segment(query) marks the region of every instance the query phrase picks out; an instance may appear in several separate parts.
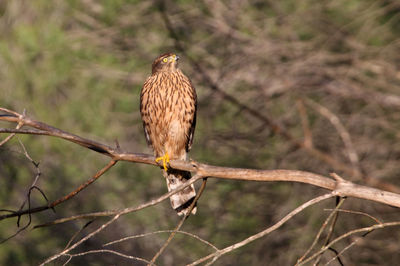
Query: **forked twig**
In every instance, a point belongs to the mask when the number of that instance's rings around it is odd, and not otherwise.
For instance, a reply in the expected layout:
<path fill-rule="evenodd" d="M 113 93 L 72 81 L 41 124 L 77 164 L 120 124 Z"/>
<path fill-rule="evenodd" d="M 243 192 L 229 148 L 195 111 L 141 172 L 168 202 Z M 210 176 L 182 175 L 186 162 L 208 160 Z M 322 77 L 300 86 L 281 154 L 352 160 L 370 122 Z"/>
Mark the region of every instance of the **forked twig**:
<path fill-rule="evenodd" d="M 366 237 L 369 233 L 373 232 L 372 231 L 364 233 L 361 237 L 356 239 L 349 244 L 349 245 L 344 248 L 339 252 L 337 252 L 335 256 L 328 261 L 325 265 L 329 265 L 329 264 L 337 259 L 341 264 L 342 265 L 344 264 L 339 260 L 339 256 L 343 254 L 346 251 L 356 244 L 358 241 L 364 237 Z"/>
<path fill-rule="evenodd" d="M 305 257 L 309 254 L 316 244 L 320 238 L 321 234 L 322 234 L 326 227 L 334 216 L 336 212 L 344 202 L 345 201 L 341 200 L 334 210 L 333 209 L 329 216 L 326 219 L 322 225 L 320 229 L 315 237 L 313 242 L 311 245 L 303 255 L 302 257 L 298 259 L 296 265 L 302 261 L 303 261 Z"/>
<path fill-rule="evenodd" d="M 10 135 L 6 137 L 3 141 L 0 142 L 0 147 L 6 143 L 13 138 L 16 134 L 17 133 L 11 133 Z M 20 117 L 24 117 L 26 112 L 25 110 L 24 110 L 22 115 L 19 114 L 13 111 L 7 109 L 1 108 L 0 109 L 2 111 L 6 110 L 10 113 L 15 116 Z M 19 121 L 16 127 L 17 130 L 21 128 L 23 125 L 23 120 Z"/>
<path fill-rule="evenodd" d="M 312 260 L 328 249 L 333 245 L 343 239 L 351 235 L 358 233 L 364 232 L 368 233 L 378 229 L 382 229 L 388 227 L 396 226 L 400 226 L 400 222 L 387 222 L 389 223 L 385 223 L 377 224 L 372 226 L 356 229 L 348 232 L 338 237 L 332 241 L 327 245 L 305 260 L 303 261 L 299 264 L 297 265 L 303 265 Z"/>
<path fill-rule="evenodd" d="M 338 218 L 338 214 L 337 209 L 339 209 L 342 204 L 344 203 L 345 199 L 346 198 L 339 198 L 340 200 L 338 201 L 337 199 L 335 209 L 333 212 L 333 220 L 330 227 L 329 228 L 328 233 L 322 246 L 322 247 L 326 246 L 329 242 L 331 238 Z M 340 259 L 336 250 L 332 248 L 328 249 L 331 250 L 335 253 L 339 263 L 343 266 L 341 259 Z M 323 252 L 318 257 L 315 262 L 315 265 L 318 265 L 322 257 Z M 339 197 L 335 198 L 338 199 L 338 198 Z"/>
<path fill-rule="evenodd" d="M 105 167 L 98 171 L 95 175 L 80 186 L 78 188 L 67 195 L 52 202 L 44 206 L 33 208 L 29 208 L 25 210 L 16 211 L 9 214 L 0 215 L 0 220 L 13 217 L 20 217 L 20 216 L 25 214 L 29 214 L 53 208 L 57 205 L 70 199 L 96 180 L 114 165 L 115 165 L 116 161 L 112 160 L 105 166 Z"/>
<path fill-rule="evenodd" d="M 67 248 L 68 248 L 77 236 L 87 227 L 94 221 L 92 220 L 88 222 L 77 231 L 71 238 L 68 242 L 66 246 L 64 247 Z"/>

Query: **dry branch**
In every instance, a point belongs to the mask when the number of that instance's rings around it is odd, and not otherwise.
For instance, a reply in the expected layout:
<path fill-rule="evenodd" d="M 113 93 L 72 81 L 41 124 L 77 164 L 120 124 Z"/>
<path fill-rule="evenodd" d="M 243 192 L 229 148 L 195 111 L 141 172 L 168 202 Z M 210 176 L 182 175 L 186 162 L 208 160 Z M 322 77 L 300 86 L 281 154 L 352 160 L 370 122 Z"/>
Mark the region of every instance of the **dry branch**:
<path fill-rule="evenodd" d="M 396 226 L 400 226 L 400 222 L 390 222 L 386 223 L 383 223 L 377 224 L 367 227 L 356 229 L 348 232 L 338 237 L 325 246 L 323 247 L 317 252 L 305 260 L 295 265 L 303 265 L 312 260 L 328 249 L 333 245 L 343 239 L 349 236 L 357 233 L 361 233 L 365 232 L 368 233 L 378 229 L 382 229 L 384 228 Z"/>
<path fill-rule="evenodd" d="M 315 238 L 314 239 L 313 243 L 311 245 L 307 250 L 303 256 L 298 260 L 298 262 L 302 261 L 311 251 L 317 243 L 321 236 L 323 232 L 328 225 L 331 220 L 337 218 L 337 211 L 343 203 L 345 201 L 342 199 L 336 206 L 336 207 L 330 214 L 326 219 L 322 225 Z M 332 230 L 328 231 L 331 232 L 332 232 Z"/>
<path fill-rule="evenodd" d="M 140 238 L 148 236 L 153 235 L 164 233 L 171 233 L 176 231 L 174 230 L 160 230 L 162 231 L 157 231 L 153 232 L 130 236 L 115 240 L 107 243 L 103 245 L 104 247 L 118 243 L 126 241 L 132 239 Z M 179 231 L 179 230 L 175 232 L 177 233 L 190 236 L 191 237 L 198 240 L 208 246 L 215 250 L 219 250 L 213 244 L 202 238 L 197 235 L 184 231 Z"/>
<path fill-rule="evenodd" d="M 247 244 L 256 240 L 274 231 L 280 227 L 296 215 L 308 207 L 327 199 L 331 198 L 335 196 L 333 192 L 314 198 L 301 205 L 292 211 L 276 223 L 270 227 L 254 235 L 247 238 L 240 242 L 236 243 L 221 250 L 219 250 L 196 261 L 190 264 L 190 266 L 197 265 L 208 260 L 212 258 L 218 258 L 223 255 L 241 247 L 247 245 Z"/>
<path fill-rule="evenodd" d="M 374 201 L 397 207 L 400 207 L 400 195 L 398 194 L 366 186 L 358 185 L 334 175 L 335 180 L 324 176 L 304 171 L 288 170 L 262 170 L 222 167 L 204 164 L 194 161 L 187 162 L 183 161 L 171 161 L 170 164 L 172 168 L 194 172 L 199 178 L 206 177 L 251 181 L 280 181 L 299 182 L 313 185 L 333 191 L 339 196 L 345 196 L 352 197 Z M 67 132 L 38 121 L 29 118 L 4 108 L 0 108 L 0 110 L 8 114 L 0 116 L 0 120 L 18 123 L 37 129 L 34 130 L 0 128 L 0 133 L 32 134 L 53 136 L 67 140 L 105 155 L 111 157 L 113 161 L 126 161 L 157 165 L 155 161 L 155 157 L 147 154 L 125 152 L 119 148 L 113 148 L 107 145 L 84 138 Z M 48 209 L 38 207 L 37 211 Z M 3 214 L 0 219 L 5 219 Z M 17 216 L 21 214 L 16 214 L 12 216 Z"/>

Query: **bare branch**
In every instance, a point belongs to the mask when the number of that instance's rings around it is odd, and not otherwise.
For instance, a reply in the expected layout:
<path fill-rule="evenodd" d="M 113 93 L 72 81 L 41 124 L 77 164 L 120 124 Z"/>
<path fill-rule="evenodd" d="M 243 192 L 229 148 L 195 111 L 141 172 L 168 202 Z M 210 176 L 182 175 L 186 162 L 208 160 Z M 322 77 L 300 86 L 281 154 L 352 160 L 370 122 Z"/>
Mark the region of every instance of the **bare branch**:
<path fill-rule="evenodd" d="M 379 219 L 367 213 L 363 212 L 350 210 L 340 209 L 334 209 L 338 212 L 348 213 L 353 214 L 362 215 L 368 217 L 373 220 L 378 224 L 382 223 Z M 323 210 L 329 211 L 333 211 L 333 209 L 325 209 Z"/>
<path fill-rule="evenodd" d="M 311 256 L 307 259 L 301 262 L 299 265 L 303 265 L 308 262 L 312 260 L 328 249 L 333 245 L 339 241 L 349 236 L 357 233 L 366 232 L 370 232 L 379 229 L 388 228 L 386 227 L 400 226 L 400 222 L 390 222 L 386 223 L 376 224 L 375 225 L 367 227 L 356 229 L 348 232 L 338 237 L 332 241 L 326 246 L 322 247 L 321 250 L 320 250 L 313 255 Z"/>
<path fill-rule="evenodd" d="M 300 117 L 303 130 L 304 138 L 304 145 L 307 147 L 313 147 L 312 133 L 310 129 L 309 120 L 307 116 L 306 108 L 305 108 L 303 100 L 297 100 L 296 102 Z"/>
<path fill-rule="evenodd" d="M 283 218 L 272 226 L 268 228 L 263 231 L 251 236 L 240 242 L 236 243 L 221 250 L 215 252 L 196 261 L 188 265 L 192 266 L 197 265 L 210 259 L 215 257 L 219 257 L 223 255 L 241 247 L 270 233 L 274 231 L 280 227 L 297 214 L 304 210 L 306 208 L 324 200 L 334 197 L 336 195 L 333 193 L 330 193 L 320 196 L 308 201 L 295 209 L 288 214 Z"/>
<path fill-rule="evenodd" d="M 124 258 L 129 259 L 133 261 L 139 261 L 147 263 L 149 263 L 149 261 L 145 259 L 138 257 L 128 255 L 117 251 L 106 249 L 101 249 L 99 250 L 92 250 L 80 253 L 74 254 L 65 254 L 65 256 L 70 256 L 70 258 L 81 256 L 84 256 L 89 254 L 106 253 L 110 253 Z"/>
<path fill-rule="evenodd" d="M 97 229 L 78 241 L 74 244 L 67 248 L 66 248 L 61 252 L 52 256 L 42 263 L 39 265 L 44 265 L 49 263 L 62 256 L 69 256 L 71 255 L 67 255 L 70 251 L 74 249 L 81 244 L 89 239 L 103 230 L 119 218 L 121 214 L 116 214 L 118 215 L 113 216 L 109 221 L 102 225 Z"/>
<path fill-rule="evenodd" d="M 329 223 L 332 218 L 333 218 L 335 214 L 338 209 L 342 205 L 344 201 L 343 200 L 339 202 L 335 209 L 333 209 L 329 216 L 326 219 L 322 225 L 319 231 L 314 239 L 313 243 L 311 245 L 308 249 L 300 259 L 298 259 L 297 263 L 301 262 L 311 251 L 319 240 L 322 233 L 325 229 Z"/>
<path fill-rule="evenodd" d="M 49 204 L 49 208 L 52 208 L 61 203 L 73 197 L 88 186 L 95 181 L 113 166 L 115 165 L 117 161 L 111 160 L 108 164 L 96 173 L 93 177 L 88 180 L 74 191 L 67 195 Z"/>
<path fill-rule="evenodd" d="M 25 157 L 33 164 L 36 170 L 36 173 L 35 178 L 29 189 L 28 188 L 27 196 L 21 205 L 19 209 L 19 211 L 21 211 L 25 205 L 27 200 L 29 199 L 30 191 L 31 193 L 32 188 L 36 187 L 42 194 L 43 196 L 46 200 L 48 203 L 48 200 L 44 193 L 38 188 L 36 186 L 38 180 L 41 175 L 41 172 L 39 167 L 39 163 L 35 162 L 28 153 L 25 147 L 19 138 L 18 141 L 20 144 L 24 152 Z"/>
<path fill-rule="evenodd" d="M 171 233 L 175 231 L 173 230 L 162 230 L 158 231 L 147 233 L 136 235 L 126 237 L 116 240 L 109 242 L 103 245 L 103 246 L 107 246 L 115 244 L 132 239 L 134 239 L 148 236 L 163 233 Z M 184 231 L 179 231 L 179 230 L 175 233 L 187 235 L 198 240 L 214 249 L 214 250 L 218 250 L 218 248 L 211 243 L 204 239 L 194 234 Z"/>
<path fill-rule="evenodd" d="M 327 118 L 336 129 L 341 137 L 344 144 L 350 161 L 355 169 L 354 174 L 356 178 L 360 178 L 362 174 L 360 168 L 358 155 L 354 147 L 349 133 L 336 115 L 327 108 L 315 102 L 310 99 L 306 99 L 307 104 L 319 112 L 323 116 Z"/>
<path fill-rule="evenodd" d="M 16 134 L 17 133 L 11 133 L 10 135 L 6 137 L 3 141 L 0 142 L 0 147 L 13 138 Z M 16 127 L 17 130 L 21 128 L 23 125 L 23 123 L 21 122 L 19 122 Z M 9 112 L 13 112 L 13 115 L 17 114 L 18 116 L 22 116 L 12 111 Z M 0 108 L 1 111 L 3 109 L 1 108 Z M 25 111 L 24 112 L 25 114 Z"/>
<path fill-rule="evenodd" d="M 103 230 L 118 219 L 121 215 L 144 208 L 149 206 L 154 205 L 168 198 L 173 194 L 183 189 L 187 186 L 193 183 L 197 180 L 201 178 L 200 176 L 194 176 L 189 180 L 185 183 L 178 187 L 174 190 L 157 199 L 141 205 L 135 208 L 128 208 L 121 210 L 110 219 L 109 221 L 102 225 L 97 229 L 92 232 L 69 247 L 64 249 L 61 253 L 56 254 L 49 258 L 40 265 L 43 265 L 49 263 L 62 256 L 71 256 L 67 254 L 85 241 L 86 241 Z"/>
<path fill-rule="evenodd" d="M 0 220 L 4 219 L 18 216 L 19 217 L 22 215 L 27 214 L 31 214 L 36 212 L 40 212 L 48 209 L 53 208 L 57 205 L 70 199 L 85 188 L 96 180 L 108 170 L 117 162 L 113 160 L 111 160 L 106 166 L 99 171 L 90 179 L 80 186 L 78 188 L 67 195 L 52 202 L 44 206 L 37 207 L 31 209 L 29 205 L 29 208 L 25 210 L 21 210 L 10 213 L 11 214 L 0 215 Z"/>
<path fill-rule="evenodd" d="M 74 234 L 68 242 L 66 246 L 64 247 L 67 248 L 68 248 L 77 236 L 87 227 L 93 222 L 93 220 L 88 222 Z"/>
<path fill-rule="evenodd" d="M 336 182 L 329 178 L 320 175 L 302 171 L 284 170 L 261 170 L 221 167 L 198 163 L 194 161 L 189 162 L 181 161 L 170 161 L 171 168 L 195 172 L 203 177 L 207 176 L 217 178 L 241 180 L 254 181 L 288 181 L 305 183 L 320 187 L 334 191 L 340 196 L 347 196 L 370 200 L 387 204 L 393 206 L 400 207 L 400 195 L 394 193 L 355 184 L 340 178 L 336 178 Z M 155 157 L 149 155 L 137 153 L 128 153 L 121 150 L 112 148 L 104 144 L 83 138 L 48 125 L 25 117 L 21 118 L 17 118 L 13 116 L 9 117 L 0 117 L 0 121 L 5 120 L 13 122 L 19 122 L 22 118 L 24 124 L 41 130 L 40 134 L 44 133 L 47 135 L 62 138 L 111 157 L 115 162 L 120 160 L 134 162 L 156 165 Z M 0 133 L 9 132 L 19 133 L 20 130 L 12 129 L 0 129 Z M 49 208 L 47 207 L 40 207 L 33 209 L 36 212 Z M 31 134 L 22 130 L 21 134 Z M 0 216 L 0 219 L 4 219 L 4 216 Z"/>
<path fill-rule="evenodd" d="M 186 187 L 192 184 L 198 180 L 204 178 L 199 175 L 195 175 L 190 179 L 183 184 L 179 186 L 175 189 L 157 198 L 142 204 L 136 207 L 130 207 L 118 210 L 107 211 L 101 212 L 90 213 L 79 215 L 69 217 L 56 220 L 48 223 L 35 226 L 34 228 L 37 228 L 45 226 L 63 223 L 74 220 L 86 218 L 101 217 L 106 217 L 115 215 L 120 214 L 125 214 L 141 210 L 148 207 L 153 206 L 167 199 L 172 195 L 182 190 Z"/>
<path fill-rule="evenodd" d="M 344 203 L 345 199 L 346 198 L 340 198 L 339 202 L 338 203 L 338 198 L 335 199 L 337 199 L 336 203 L 336 207 L 332 214 L 332 222 L 330 226 L 324 242 L 323 242 L 322 246 L 326 246 L 329 242 L 331 238 L 334 231 L 334 228 L 337 222 L 338 216 L 338 214 L 337 209 Z M 332 250 L 337 256 L 336 256 L 340 265 L 343 265 L 340 258 L 338 256 L 339 256 L 337 251 L 332 248 L 329 250 Z M 323 253 L 321 253 L 319 257 L 317 259 L 315 263 L 315 265 L 318 265 L 319 263 Z"/>

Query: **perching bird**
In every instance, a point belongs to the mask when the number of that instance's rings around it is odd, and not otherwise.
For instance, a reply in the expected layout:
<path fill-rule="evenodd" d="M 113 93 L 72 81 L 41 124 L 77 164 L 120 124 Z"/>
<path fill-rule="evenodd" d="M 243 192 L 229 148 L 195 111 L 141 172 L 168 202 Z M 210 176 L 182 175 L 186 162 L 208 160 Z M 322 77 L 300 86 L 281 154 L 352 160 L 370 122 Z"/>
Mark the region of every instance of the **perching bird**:
<path fill-rule="evenodd" d="M 168 191 L 171 191 L 191 178 L 191 173 L 186 171 L 178 170 L 166 167 L 169 160 L 187 160 L 189 150 L 191 149 L 196 122 L 197 98 L 195 89 L 189 79 L 182 72 L 178 67 L 178 62 L 179 58 L 176 54 L 170 53 L 160 55 L 152 64 L 152 73 L 145 82 L 141 91 L 140 108 L 145 135 L 148 145 L 152 147 L 156 157 L 156 161 L 163 161 L 164 168 L 163 173 L 167 183 Z M 193 184 L 178 192 L 170 197 L 172 208 L 176 210 L 179 215 L 186 215 L 196 195 Z M 192 214 L 196 214 L 196 207 L 192 209 Z"/>

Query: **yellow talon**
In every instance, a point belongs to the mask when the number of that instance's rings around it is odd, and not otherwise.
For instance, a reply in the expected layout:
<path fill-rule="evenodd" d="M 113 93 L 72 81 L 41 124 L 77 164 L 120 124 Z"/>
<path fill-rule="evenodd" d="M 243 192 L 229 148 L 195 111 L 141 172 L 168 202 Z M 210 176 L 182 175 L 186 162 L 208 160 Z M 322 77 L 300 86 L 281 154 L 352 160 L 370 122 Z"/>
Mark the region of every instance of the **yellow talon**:
<path fill-rule="evenodd" d="M 158 162 L 162 160 L 164 169 L 166 171 L 168 170 L 167 163 L 169 164 L 169 157 L 168 153 L 165 153 L 165 155 L 161 157 L 156 158 L 156 160 L 154 161 Z"/>

